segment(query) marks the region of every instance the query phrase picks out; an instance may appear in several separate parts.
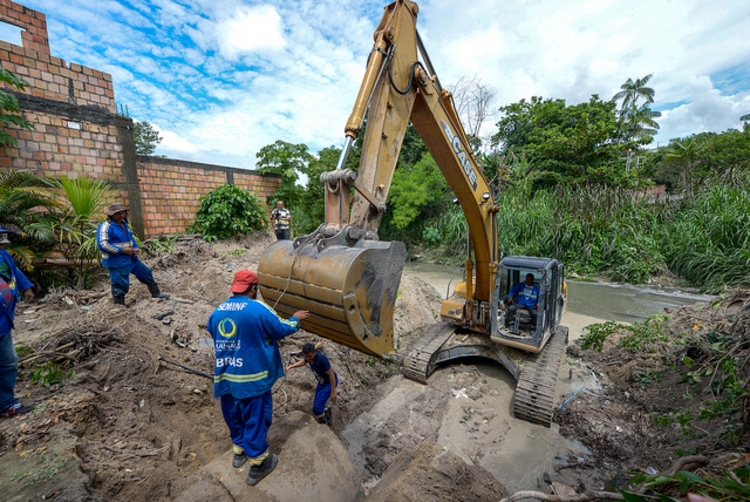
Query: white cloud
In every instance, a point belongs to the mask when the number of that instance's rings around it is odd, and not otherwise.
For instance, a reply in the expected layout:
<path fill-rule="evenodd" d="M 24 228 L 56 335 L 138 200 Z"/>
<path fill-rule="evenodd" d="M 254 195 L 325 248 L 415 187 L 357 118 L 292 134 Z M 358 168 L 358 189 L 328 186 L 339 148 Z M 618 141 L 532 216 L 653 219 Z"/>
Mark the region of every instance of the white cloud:
<path fill-rule="evenodd" d="M 281 18 L 275 8 L 269 5 L 263 5 L 255 7 L 243 7 L 234 12 L 230 18 L 219 21 L 215 25 L 215 35 L 218 40 L 220 53 L 231 61 L 242 55 L 257 53 L 266 50 L 276 51 L 285 48 L 284 28 Z"/>
<path fill-rule="evenodd" d="M 119 2 L 114 0 L 25 0 L 23 4 L 47 14 L 53 55 L 112 73 L 117 97 L 132 113 L 164 129 L 165 143 L 159 146 L 159 153 L 177 152 L 187 160 L 253 167 L 258 149 L 279 139 L 306 143 L 312 151 L 341 143 L 346 122 L 363 75 L 366 58 L 372 46 L 372 35 L 389 0 L 266 0 L 262 3 L 245 0 L 159 0 Z M 450 86 L 463 77 L 476 79 L 497 89 L 495 108 L 535 96 L 564 99 L 570 104 L 587 101 L 593 93 L 608 100 L 627 78 L 639 78 L 653 72 L 652 86 L 656 91 L 655 109 L 664 110 L 658 142 L 705 130 L 721 131 L 739 125 L 739 115 L 750 113 L 749 82 L 723 94 L 711 79 L 717 73 L 750 64 L 750 42 L 745 25 L 750 16 L 750 2 L 716 0 L 712 2 L 655 0 L 647 5 L 623 0 L 528 0 L 521 2 L 478 0 L 456 4 L 455 0 L 421 0 L 418 28 L 443 86 Z M 495 119 L 486 123 L 482 134 L 492 134 Z"/>
<path fill-rule="evenodd" d="M 158 144 L 158 151 L 166 151 L 175 154 L 175 158 L 181 158 L 185 155 L 189 155 L 197 153 L 202 149 L 200 148 L 187 139 L 172 131 L 165 130 L 155 127 L 162 138 L 162 142 Z"/>

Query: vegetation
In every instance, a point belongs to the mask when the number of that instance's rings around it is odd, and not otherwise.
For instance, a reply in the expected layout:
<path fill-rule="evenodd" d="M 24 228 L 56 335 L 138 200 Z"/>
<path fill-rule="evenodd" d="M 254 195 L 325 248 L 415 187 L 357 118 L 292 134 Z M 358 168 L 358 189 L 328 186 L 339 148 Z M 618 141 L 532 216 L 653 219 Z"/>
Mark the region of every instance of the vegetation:
<path fill-rule="evenodd" d="M 106 207 L 114 197 L 114 193 L 109 185 L 103 181 L 82 177 L 74 179 L 63 177 L 55 181 L 55 185 L 64 193 L 66 201 L 58 220 L 53 225 L 58 244 L 57 250 L 73 263 L 73 278 L 75 282 L 75 287 L 79 289 L 89 285 L 91 263 L 99 258 L 100 254 L 96 242 L 96 232 Z"/>
<path fill-rule="evenodd" d="M 222 185 L 201 198 L 193 230 L 201 233 L 206 241 L 212 241 L 250 233 L 255 230 L 267 229 L 269 225 L 269 219 L 264 206 L 258 197 L 234 185 Z"/>
<path fill-rule="evenodd" d="M 135 120 L 133 132 L 136 152 L 137 155 L 153 155 L 157 145 L 161 142 L 163 138 L 159 136 L 158 131 L 154 128 L 152 124 L 147 121 L 139 122 Z"/>
<path fill-rule="evenodd" d="M 626 502 L 646 502 L 657 499 L 662 502 L 680 502 L 689 493 L 696 493 L 715 501 L 728 502 L 741 502 L 750 499 L 750 466 L 745 464 L 737 468 L 725 471 L 721 479 L 706 478 L 690 471 L 680 471 L 674 474 L 664 474 L 650 475 L 639 473 L 630 480 L 631 485 L 639 485 L 660 493 L 677 492 L 681 497 L 680 499 L 661 494 L 657 496 L 646 496 L 627 491 L 622 492 Z"/>
<path fill-rule="evenodd" d="M 4 90 L 0 89 L 0 146 L 17 145 L 16 139 L 6 132 L 3 128 L 10 125 L 19 128 L 32 131 L 33 127 L 21 114 L 21 110 L 16 96 Z M 8 70 L 0 68 L 0 81 L 17 90 L 23 91 L 28 83 Z"/>

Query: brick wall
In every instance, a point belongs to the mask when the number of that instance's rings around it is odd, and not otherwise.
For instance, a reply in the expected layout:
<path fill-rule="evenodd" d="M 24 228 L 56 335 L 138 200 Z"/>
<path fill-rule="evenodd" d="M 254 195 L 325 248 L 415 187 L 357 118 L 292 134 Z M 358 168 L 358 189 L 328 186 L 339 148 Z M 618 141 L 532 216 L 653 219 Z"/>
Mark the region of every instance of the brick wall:
<path fill-rule="evenodd" d="M 220 166 L 154 157 L 138 156 L 138 176 L 141 181 L 140 186 L 145 231 L 146 235 L 165 235 L 183 231 L 194 221 L 200 198 L 212 190 L 224 184 L 234 184 L 255 194 L 263 201 L 277 189 L 280 184 L 280 177 L 259 175 L 256 171 L 250 171 Z"/>
<path fill-rule="evenodd" d="M 54 57 L 50 53 L 45 15 L 8 0 L 0 0 L 0 20 L 22 29 L 22 47 L 0 40 L 0 66 L 23 78 L 29 84 L 23 92 L 7 89 L 17 97 L 25 118 L 34 125 L 34 130 L 28 131 L 8 126 L 7 132 L 18 141 L 16 146 L 0 147 L 0 170 L 17 169 L 30 170 L 46 176 L 89 177 L 109 182 L 130 207 L 133 230 L 144 239 L 185 231 L 193 220 L 200 196 L 225 183 L 236 184 L 260 196 L 263 200 L 277 189 L 281 181 L 279 176 L 262 177 L 256 172 L 233 168 L 151 157 L 136 157 L 132 119 L 117 115 L 112 77 L 108 74 Z"/>

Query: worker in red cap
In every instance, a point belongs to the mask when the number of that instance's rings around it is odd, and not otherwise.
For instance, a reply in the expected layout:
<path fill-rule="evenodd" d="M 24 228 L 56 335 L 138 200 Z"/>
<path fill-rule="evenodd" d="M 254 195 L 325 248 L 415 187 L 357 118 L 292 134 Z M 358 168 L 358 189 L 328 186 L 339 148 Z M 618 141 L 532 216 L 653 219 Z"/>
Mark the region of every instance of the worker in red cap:
<path fill-rule="evenodd" d="M 269 453 L 267 434 L 272 421 L 273 408 L 271 388 L 277 380 L 285 374 L 277 341 L 299 330 L 301 320 L 308 318 L 308 311 L 302 310 L 295 312 L 289 320 L 280 318 L 273 309 L 261 301 L 256 300 L 258 291 L 258 275 L 250 270 L 240 270 L 235 275 L 230 291 L 234 295 L 217 307 L 210 317 L 206 328 L 213 338 L 215 347 L 214 396 L 220 399 L 223 417 L 230 431 L 234 455 L 232 464 L 236 469 L 248 462 L 250 466 L 246 480 L 247 485 L 254 485 L 273 471 L 278 462 L 277 455 Z"/>

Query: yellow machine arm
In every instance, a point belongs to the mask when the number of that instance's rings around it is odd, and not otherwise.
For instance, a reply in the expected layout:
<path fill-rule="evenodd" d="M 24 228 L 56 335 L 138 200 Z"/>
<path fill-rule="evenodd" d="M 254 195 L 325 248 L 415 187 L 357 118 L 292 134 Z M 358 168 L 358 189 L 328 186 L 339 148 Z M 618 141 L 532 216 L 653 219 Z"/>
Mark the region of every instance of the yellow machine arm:
<path fill-rule="evenodd" d="M 295 240 L 275 243 L 266 250 L 259 265 L 261 295 L 283 312 L 304 308 L 311 311 L 310 320 L 302 323 L 305 329 L 366 352 L 382 355 L 393 351 L 392 315 L 405 256 L 404 244 L 379 242 L 377 233 L 407 127 L 411 121 L 455 194 L 468 222 L 470 238 L 476 262 L 476 283 L 473 282 L 473 261 L 467 260 L 465 293 L 460 312 L 453 311 L 453 317 L 471 325 L 478 319 L 476 306 L 490 301 L 497 267 L 497 232 L 495 216 L 498 210 L 488 184 L 476 162 L 448 91 L 442 89 L 416 29 L 418 5 L 410 0 L 397 0 L 387 6 L 374 36 L 375 42 L 359 92 L 345 129 L 346 141 L 336 170 L 322 175 L 321 180 L 326 186 L 326 221 L 315 233 Z M 367 112 L 367 125 L 363 138 L 361 160 L 357 174 L 343 168 L 351 145 L 359 135 Z M 350 200 L 350 187 L 355 189 Z"/>

